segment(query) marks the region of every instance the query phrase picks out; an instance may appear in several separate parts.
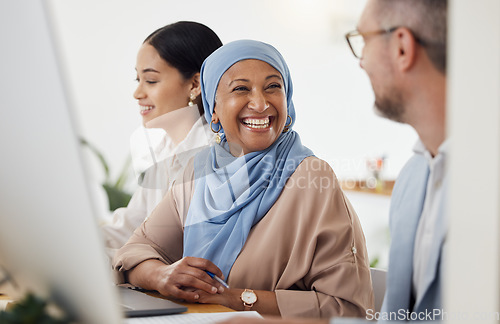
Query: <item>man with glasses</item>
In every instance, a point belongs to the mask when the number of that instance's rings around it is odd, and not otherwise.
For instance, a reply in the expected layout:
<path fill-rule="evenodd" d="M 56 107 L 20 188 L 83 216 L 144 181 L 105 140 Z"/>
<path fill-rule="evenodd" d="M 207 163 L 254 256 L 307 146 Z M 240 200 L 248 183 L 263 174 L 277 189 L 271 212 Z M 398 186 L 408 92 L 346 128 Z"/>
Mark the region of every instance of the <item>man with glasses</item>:
<path fill-rule="evenodd" d="M 447 153 L 445 101 L 446 69 L 447 0 L 368 0 L 358 24 L 358 29 L 345 35 L 353 54 L 360 59 L 360 65 L 369 76 L 375 96 L 375 111 L 383 117 L 412 126 L 420 137 L 414 148 L 415 154 L 407 163 L 398 177 L 391 200 L 390 225 L 392 240 L 389 259 L 386 292 L 381 312 L 368 311 L 366 315 L 367 320 L 392 321 L 428 321 L 439 320 L 444 316 L 442 308 L 442 287 L 444 250 L 447 227 L 444 211 L 447 179 L 445 166 Z M 261 323 L 327 323 L 329 320 L 278 320 L 268 319 Z M 345 319 L 331 319 L 331 323 L 343 323 Z M 248 323 L 252 322 L 238 319 L 238 323 Z M 355 320 L 348 323 L 357 323 L 363 320 Z"/>
<path fill-rule="evenodd" d="M 368 0 L 355 32 L 347 33 L 346 38 L 355 56 L 360 59 L 360 66 L 368 73 L 375 96 L 375 109 L 382 116 L 395 121 L 408 124 L 416 130 L 419 140 L 414 147 L 415 153 L 400 173 L 391 199 L 390 222 L 392 241 L 390 252 L 386 292 L 382 311 L 379 316 L 367 314 L 368 319 L 374 318 L 398 320 L 436 320 L 442 317 L 442 264 L 447 226 L 444 211 L 447 179 L 445 166 L 447 153 L 445 101 L 446 89 L 446 68 L 447 0 Z"/>

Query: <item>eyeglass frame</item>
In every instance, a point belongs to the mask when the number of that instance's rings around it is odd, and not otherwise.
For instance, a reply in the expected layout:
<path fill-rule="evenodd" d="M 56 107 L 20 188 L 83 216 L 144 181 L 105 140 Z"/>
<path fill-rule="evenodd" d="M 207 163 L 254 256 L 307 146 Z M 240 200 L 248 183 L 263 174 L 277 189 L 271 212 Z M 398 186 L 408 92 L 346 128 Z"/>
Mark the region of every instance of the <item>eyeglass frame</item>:
<path fill-rule="evenodd" d="M 361 59 L 361 53 L 359 57 L 355 52 L 354 48 L 351 43 L 350 38 L 355 36 L 359 36 L 363 37 L 363 41 L 366 36 L 373 36 L 378 35 L 389 34 L 395 31 L 400 28 L 405 28 L 407 27 L 400 26 L 397 26 L 386 29 L 381 29 L 373 31 L 364 32 L 360 32 L 357 30 L 351 31 L 345 34 L 345 37 L 348 44 L 353 54 L 356 58 Z M 410 30 L 410 31 L 414 37 L 417 42 L 422 45 L 425 45 L 425 42 L 424 42 L 419 38 Z M 364 44 L 363 47 L 364 49 Z"/>

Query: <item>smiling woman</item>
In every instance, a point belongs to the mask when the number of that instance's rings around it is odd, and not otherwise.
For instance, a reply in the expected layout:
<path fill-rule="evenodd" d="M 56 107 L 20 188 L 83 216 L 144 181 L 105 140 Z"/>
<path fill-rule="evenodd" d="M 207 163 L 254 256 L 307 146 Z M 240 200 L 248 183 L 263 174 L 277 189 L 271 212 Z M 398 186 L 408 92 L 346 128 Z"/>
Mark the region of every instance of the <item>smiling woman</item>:
<path fill-rule="evenodd" d="M 263 314 L 319 317 L 342 316 L 364 316 L 367 309 L 373 308 L 373 296 L 365 240 L 357 215 L 340 188 L 334 173 L 327 163 L 313 156 L 313 152 L 301 144 L 299 135 L 291 129 L 295 119 L 295 110 L 292 99 L 293 87 L 287 65 L 280 53 L 271 45 L 256 41 L 243 40 L 228 43 L 209 56 L 202 65 L 200 79 L 205 117 L 221 138 L 219 143 L 198 153 L 155 210 L 116 255 L 114 265 L 123 282 L 192 302 L 221 304 L 236 310 L 255 310 Z M 206 272 L 226 280 L 230 288 L 225 287 Z"/>
<path fill-rule="evenodd" d="M 195 74 L 186 79 L 180 72 L 165 60 L 161 58 L 158 52 L 154 46 L 147 42 L 142 45 L 138 53 L 136 68 L 138 85 L 134 94 L 134 98 L 138 100 L 141 115 L 145 125 L 155 118 L 183 107 L 185 107 L 189 100 L 194 101 L 199 94 L 199 87 L 196 86 L 199 82 L 199 74 Z"/>
<path fill-rule="evenodd" d="M 238 62 L 228 69 L 221 78 L 217 90 L 216 101 L 212 118 L 212 124 L 222 123 L 225 132 L 231 153 L 236 156 L 266 149 L 275 142 L 278 137 L 283 131 L 287 117 L 286 97 L 284 89 L 284 83 L 280 73 L 266 62 L 251 59 Z"/>

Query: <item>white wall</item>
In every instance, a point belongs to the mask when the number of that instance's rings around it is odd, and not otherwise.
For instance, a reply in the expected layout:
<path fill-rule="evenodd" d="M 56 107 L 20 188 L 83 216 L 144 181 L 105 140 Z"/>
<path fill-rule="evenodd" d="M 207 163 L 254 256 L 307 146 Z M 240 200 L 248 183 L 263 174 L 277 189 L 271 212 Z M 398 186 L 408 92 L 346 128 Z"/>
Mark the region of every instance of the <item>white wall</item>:
<path fill-rule="evenodd" d="M 111 171 L 116 177 L 129 151 L 129 137 L 141 122 L 138 106 L 132 96 L 135 86 L 135 65 L 136 53 L 146 36 L 159 27 L 181 20 L 191 20 L 204 23 L 215 31 L 224 43 L 243 38 L 262 40 L 275 46 L 283 55 L 289 64 L 294 84 L 294 101 L 297 112 L 296 130 L 300 133 L 303 143 L 314 151 L 316 155 L 330 163 L 340 179 L 362 178 L 368 176 L 365 159 L 383 155 L 387 157 L 385 175 L 387 179 L 394 179 L 409 156 L 416 136 L 412 128 L 377 117 L 372 110 L 373 96 L 369 80 L 350 50 L 344 38 L 345 33 L 355 28 L 365 0 L 255 0 L 248 2 L 225 0 L 206 1 L 124 0 L 49 0 L 69 82 L 68 86 L 73 94 L 73 101 L 80 118 L 82 135 L 100 149 L 111 163 Z M 371 257 L 379 257 L 384 268 L 387 262 L 388 233 L 383 229 L 387 227 L 388 201 L 385 197 L 377 199 L 353 194 L 351 198 L 365 228 Z M 107 214 L 105 196 L 99 185 L 104 176 L 96 159 L 89 155 L 94 171 L 93 180 L 103 216 Z"/>
<path fill-rule="evenodd" d="M 351 53 L 343 36 L 348 31 L 354 29 L 365 0 L 286 0 L 239 2 L 227 0 L 210 1 L 120 0 L 50 0 L 60 41 L 70 79 L 70 85 L 81 120 L 83 135 L 101 149 L 110 160 L 114 171 L 118 172 L 128 151 L 129 136 L 140 123 L 137 104 L 132 96 L 135 85 L 135 55 L 145 37 L 161 26 L 180 20 L 193 20 L 206 24 L 218 34 L 224 43 L 241 38 L 251 38 L 271 43 L 280 50 L 289 64 L 295 87 L 294 101 L 297 111 L 296 130 L 300 132 L 304 144 L 313 149 L 318 156 L 331 163 L 340 178 L 363 177 L 366 173 L 364 158 L 385 154 L 388 158 L 387 177 L 394 178 L 411 153 L 411 148 L 416 136 L 410 127 L 396 124 L 375 116 L 372 110 L 373 97 L 368 79 Z"/>

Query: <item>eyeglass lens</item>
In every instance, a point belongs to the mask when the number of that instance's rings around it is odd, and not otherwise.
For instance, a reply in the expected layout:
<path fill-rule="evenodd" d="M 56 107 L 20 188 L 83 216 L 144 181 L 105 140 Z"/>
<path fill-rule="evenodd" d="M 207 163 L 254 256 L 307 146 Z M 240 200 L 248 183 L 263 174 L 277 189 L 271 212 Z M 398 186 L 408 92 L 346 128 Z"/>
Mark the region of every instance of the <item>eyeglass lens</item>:
<path fill-rule="evenodd" d="M 362 55 L 363 49 L 365 44 L 364 39 L 362 35 L 354 35 L 349 38 L 349 40 L 353 50 L 354 53 L 359 59 Z"/>

